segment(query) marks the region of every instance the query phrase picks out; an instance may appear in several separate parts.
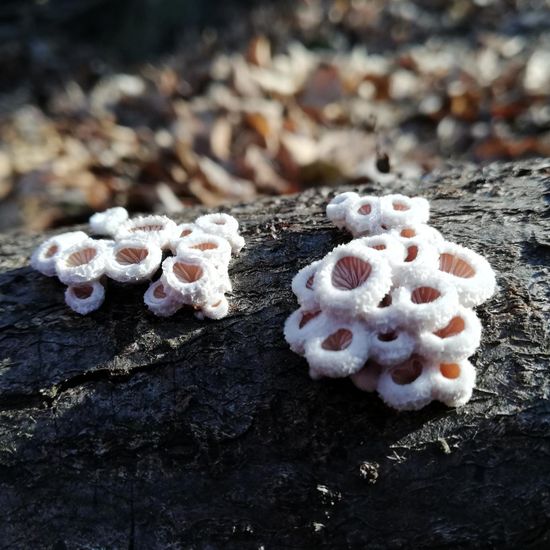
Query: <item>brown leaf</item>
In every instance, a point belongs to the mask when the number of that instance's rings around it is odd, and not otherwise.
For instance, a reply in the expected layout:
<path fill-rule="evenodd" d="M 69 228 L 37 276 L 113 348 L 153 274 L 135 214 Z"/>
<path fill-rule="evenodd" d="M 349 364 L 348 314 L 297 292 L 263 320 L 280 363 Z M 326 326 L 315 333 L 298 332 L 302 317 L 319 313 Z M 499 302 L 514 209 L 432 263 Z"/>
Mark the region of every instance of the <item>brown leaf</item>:
<path fill-rule="evenodd" d="M 265 36 L 261 35 L 252 39 L 249 44 L 246 56 L 248 62 L 255 65 L 264 67 L 269 65 L 271 61 L 271 46 L 269 41 Z"/>
<path fill-rule="evenodd" d="M 253 75 L 251 70 L 251 66 L 247 65 L 241 57 L 235 57 L 232 61 L 232 83 L 234 88 L 238 93 L 240 95 L 244 97 L 261 97 L 261 85 Z"/>
<path fill-rule="evenodd" d="M 281 136 L 281 146 L 285 148 L 288 154 L 296 165 L 301 166 L 311 164 L 317 160 L 318 156 L 318 145 L 317 141 L 307 136 L 296 134 L 289 132 L 283 132 Z"/>
<path fill-rule="evenodd" d="M 12 169 L 10 159 L 8 155 L 0 150 L 0 200 L 2 200 L 11 192 L 13 184 L 11 177 L 12 175 Z"/>
<path fill-rule="evenodd" d="M 235 177 L 218 164 L 206 157 L 200 157 L 198 160 L 198 173 L 205 186 L 229 202 L 233 202 L 250 200 L 256 193 L 254 184 L 250 181 Z"/>
<path fill-rule="evenodd" d="M 220 117 L 216 119 L 210 134 L 210 147 L 213 154 L 222 161 L 225 161 L 229 159 L 231 152 L 232 126 L 226 117 Z"/>
<path fill-rule="evenodd" d="M 247 150 L 244 159 L 244 165 L 249 171 L 259 189 L 272 193 L 283 194 L 292 192 L 296 190 L 295 186 L 281 177 L 277 172 L 273 164 L 263 150 L 257 146 L 251 145 Z"/>
<path fill-rule="evenodd" d="M 331 65 L 325 64 L 318 67 L 306 82 L 305 86 L 299 97 L 299 102 L 303 109 L 309 114 L 316 117 L 321 116 L 324 108 L 328 105 L 340 101 L 343 97 L 344 93 L 339 71 L 337 68 Z"/>
<path fill-rule="evenodd" d="M 99 211 L 104 210 L 110 206 L 111 194 L 110 188 L 108 184 L 100 179 L 95 177 L 90 172 L 86 172 L 79 175 L 79 176 L 75 183 L 81 188 L 86 190 L 86 199 L 92 210 Z"/>
<path fill-rule="evenodd" d="M 492 136 L 474 148 L 475 156 L 481 160 L 514 159 L 528 155 L 550 156 L 550 143 L 540 140 L 535 137 L 527 137 L 520 139 L 504 139 L 497 136 Z"/>

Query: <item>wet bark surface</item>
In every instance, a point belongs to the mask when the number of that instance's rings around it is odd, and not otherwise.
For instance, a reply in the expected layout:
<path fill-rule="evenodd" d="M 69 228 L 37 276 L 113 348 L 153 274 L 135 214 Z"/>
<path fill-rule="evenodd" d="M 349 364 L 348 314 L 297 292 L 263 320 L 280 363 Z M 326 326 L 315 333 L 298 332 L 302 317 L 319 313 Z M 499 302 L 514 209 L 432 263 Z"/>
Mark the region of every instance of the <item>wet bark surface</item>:
<path fill-rule="evenodd" d="M 477 168 L 469 165 L 454 166 L 428 177 L 418 185 L 363 185 L 361 192 L 421 194 L 431 200 L 432 222 L 445 236 L 485 255 L 498 273 L 499 293 L 478 310 L 484 327 L 483 343 L 473 359 L 478 372 L 478 386 L 470 403 L 456 411 L 435 403 L 416 413 L 398 413 L 386 408 L 377 396 L 360 392 L 347 380 L 310 381 L 304 360 L 290 352 L 282 336 L 283 321 L 296 306 L 289 284 L 297 270 L 349 239 L 326 221 L 323 207 L 336 189 L 311 190 L 299 196 L 268 199 L 232 209 L 243 225 L 247 246 L 229 270 L 234 283 L 230 317 L 218 322 L 199 322 L 187 311 L 162 320 L 147 312 L 142 301 L 143 287 L 109 286 L 105 306 L 86 318 L 75 315 L 64 305 L 62 284 L 29 269 L 27 257 L 44 236 L 3 235 L 0 244 L 0 548 L 120 548 L 143 549 L 168 548 L 544 548 L 550 543 L 550 354 L 548 339 L 550 312 L 550 162 L 534 161 Z M 190 221 L 200 212 L 190 208 L 180 219 Z"/>

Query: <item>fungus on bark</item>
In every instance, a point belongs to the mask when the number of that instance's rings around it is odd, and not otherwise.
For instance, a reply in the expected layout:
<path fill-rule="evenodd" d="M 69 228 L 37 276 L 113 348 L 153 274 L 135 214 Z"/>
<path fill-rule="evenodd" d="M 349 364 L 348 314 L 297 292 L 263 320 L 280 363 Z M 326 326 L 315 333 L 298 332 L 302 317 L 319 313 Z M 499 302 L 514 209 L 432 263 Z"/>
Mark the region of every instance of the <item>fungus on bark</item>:
<path fill-rule="evenodd" d="M 466 248 L 444 240 L 438 231 L 428 226 L 429 204 L 425 199 L 396 195 L 359 197 L 356 193 L 344 193 L 333 198 L 327 207 L 327 215 L 337 227 L 348 229 L 356 239 L 337 247 L 323 258 L 301 269 L 291 285 L 301 307 L 289 316 L 285 325 L 285 338 L 294 352 L 305 356 L 312 378 L 331 377 L 349 377 L 358 388 L 365 391 L 376 391 L 387 404 L 399 410 L 420 409 L 434 399 L 451 406 L 463 405 L 470 398 L 475 381 L 475 369 L 468 360 L 480 343 L 481 325 L 472 307 L 479 305 L 493 294 L 496 286 L 494 273 L 485 258 Z"/>
<path fill-rule="evenodd" d="M 229 313 L 229 304 L 224 294 L 233 290 L 228 271 L 231 255 L 241 250 L 244 240 L 239 233 L 237 220 L 226 214 L 212 214 L 200 217 L 196 222 L 177 225 L 165 216 L 148 216 L 129 219 L 125 208 L 114 208 L 93 215 L 90 220 L 91 229 L 97 235 L 115 235 L 114 241 L 89 238 L 85 233 L 80 231 L 62 234 L 49 239 L 37 248 L 31 257 L 31 265 L 45 275 L 56 276 L 68 286 L 65 295 L 67 304 L 78 313 L 86 314 L 100 307 L 105 297 L 104 283 L 109 279 L 122 283 L 151 283 L 144 296 L 144 302 L 151 312 L 161 317 L 173 315 L 185 305 L 191 306 L 200 318 L 221 319 Z M 163 251 L 170 256 L 163 261 Z M 157 274 L 162 264 L 162 272 L 159 279 Z"/>

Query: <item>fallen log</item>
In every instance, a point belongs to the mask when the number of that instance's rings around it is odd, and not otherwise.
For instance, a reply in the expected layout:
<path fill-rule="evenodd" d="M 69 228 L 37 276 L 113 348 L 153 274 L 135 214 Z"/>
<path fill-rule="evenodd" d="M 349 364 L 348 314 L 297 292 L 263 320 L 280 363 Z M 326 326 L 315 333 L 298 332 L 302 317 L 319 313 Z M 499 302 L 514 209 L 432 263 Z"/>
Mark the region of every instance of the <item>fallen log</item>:
<path fill-rule="evenodd" d="M 497 272 L 499 292 L 477 310 L 484 326 L 482 345 L 472 360 L 478 370 L 478 386 L 470 403 L 456 411 L 435 403 L 416 413 L 398 413 L 384 406 L 378 397 L 358 391 L 348 380 L 310 381 L 304 360 L 291 352 L 281 336 L 284 319 L 296 306 L 289 284 L 296 271 L 350 237 L 330 226 L 323 209 L 334 189 L 312 189 L 298 196 L 270 198 L 230 210 L 241 222 L 248 245 L 230 267 L 234 287 L 231 316 L 219 322 L 200 321 L 183 311 L 168 319 L 155 318 L 142 304 L 143 288 L 110 287 L 102 309 L 84 318 L 73 313 L 64 305 L 62 285 L 31 270 L 27 258 L 44 235 L 5 234 L 0 237 L 0 547 L 13 549 L 154 548 L 547 548 L 550 543 L 550 353 L 548 334 L 550 311 L 550 229 L 549 206 L 550 161 L 531 161 L 480 167 L 453 165 L 418 184 L 361 185 L 359 192 L 422 194 L 432 202 L 432 224 L 449 238 L 484 254 Z M 200 209 L 188 209 L 180 221 L 195 219 Z"/>

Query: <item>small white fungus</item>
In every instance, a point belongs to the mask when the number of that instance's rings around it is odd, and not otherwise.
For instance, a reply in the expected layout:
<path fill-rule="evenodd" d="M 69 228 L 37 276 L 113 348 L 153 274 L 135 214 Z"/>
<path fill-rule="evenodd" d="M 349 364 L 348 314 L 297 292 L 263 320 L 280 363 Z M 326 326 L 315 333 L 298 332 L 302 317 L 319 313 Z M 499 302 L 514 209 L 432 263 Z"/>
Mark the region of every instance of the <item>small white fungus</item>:
<path fill-rule="evenodd" d="M 429 203 L 424 199 L 396 195 L 359 197 L 356 192 L 339 194 L 327 205 L 327 217 L 339 228 L 346 228 L 356 239 L 345 245 L 340 245 L 322 259 L 302 268 L 293 279 L 292 288 L 301 307 L 290 315 L 285 323 L 284 336 L 293 352 L 306 356 L 311 377 L 349 377 L 359 390 L 378 393 L 389 406 L 399 410 L 416 410 L 435 400 L 454 407 L 462 405 L 470 399 L 475 382 L 475 369 L 467 359 L 476 351 L 481 339 L 481 323 L 472 308 L 486 300 L 494 293 L 496 285 L 494 272 L 483 257 L 460 245 L 446 241 L 438 231 L 428 225 Z"/>
<path fill-rule="evenodd" d="M 150 284 L 144 295 L 144 303 L 152 313 L 160 317 L 172 316 L 185 305 L 194 310 L 198 318 L 220 319 L 228 315 L 230 307 L 225 294 L 233 290 L 228 271 L 232 253 L 237 253 L 244 245 L 244 238 L 238 233 L 239 225 L 236 219 L 226 214 L 213 214 L 202 216 L 194 222 L 177 224 L 166 216 L 149 215 L 128 219 L 128 214 L 124 208 L 113 208 L 90 217 L 91 230 L 96 235 L 112 235 L 114 240 L 95 239 L 80 231 L 61 234 L 50 238 L 36 249 L 31 258 L 31 266 L 47 276 L 56 276 L 68 286 L 65 295 L 66 303 L 75 311 L 84 315 L 100 307 L 105 297 L 104 283 L 111 279 L 120 283 L 139 284 L 151 281 L 161 269 L 160 278 Z M 163 261 L 163 250 L 168 257 Z"/>
<path fill-rule="evenodd" d="M 30 263 L 33 268 L 38 271 L 47 276 L 52 277 L 57 275 L 56 268 L 56 261 L 65 250 L 73 245 L 85 240 L 88 238 L 87 234 L 81 231 L 74 231 L 60 234 L 50 238 L 40 245 L 32 254 Z"/>
<path fill-rule="evenodd" d="M 82 315 L 88 314 L 98 309 L 104 301 L 105 295 L 105 288 L 97 281 L 93 281 L 93 282 L 76 285 L 68 286 L 65 292 L 65 300 L 67 305 L 76 312 Z"/>
<path fill-rule="evenodd" d="M 120 225 L 128 220 L 129 215 L 126 209 L 122 207 L 114 207 L 102 212 L 98 212 L 91 216 L 89 221 L 91 232 L 96 235 L 104 235 L 113 237 L 116 233 Z"/>

